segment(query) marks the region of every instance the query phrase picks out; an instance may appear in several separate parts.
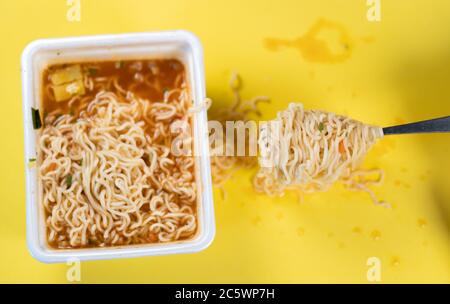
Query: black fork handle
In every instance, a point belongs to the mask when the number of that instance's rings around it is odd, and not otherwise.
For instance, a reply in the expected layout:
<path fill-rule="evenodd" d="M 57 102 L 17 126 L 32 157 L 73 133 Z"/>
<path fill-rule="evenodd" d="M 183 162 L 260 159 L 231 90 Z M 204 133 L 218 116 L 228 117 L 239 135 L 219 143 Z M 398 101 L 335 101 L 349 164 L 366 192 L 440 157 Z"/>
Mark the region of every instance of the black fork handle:
<path fill-rule="evenodd" d="M 425 133 L 431 133 L 450 132 L 450 116 L 449 116 L 428 120 L 412 123 L 389 127 L 383 128 L 384 135 L 399 134 Z"/>

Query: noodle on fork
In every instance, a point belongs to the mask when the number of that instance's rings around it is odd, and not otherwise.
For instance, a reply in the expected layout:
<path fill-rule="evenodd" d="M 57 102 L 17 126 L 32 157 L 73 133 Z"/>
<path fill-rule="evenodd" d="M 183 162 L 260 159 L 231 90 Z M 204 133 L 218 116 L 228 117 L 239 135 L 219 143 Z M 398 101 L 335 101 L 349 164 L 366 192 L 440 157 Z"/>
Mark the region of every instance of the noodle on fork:
<path fill-rule="evenodd" d="M 265 123 L 260 129 L 259 146 L 261 154 L 260 163 L 261 168 L 254 178 L 255 189 L 259 192 L 271 195 L 282 195 L 285 190 L 292 189 L 299 190 L 304 193 L 327 191 L 335 182 L 340 181 L 349 189 L 367 192 L 375 203 L 387 206 L 387 204 L 378 200 L 368 185 L 381 183 L 383 178 L 383 172 L 379 170 L 363 170 L 359 168 L 364 157 L 375 142 L 383 136 L 382 128 L 364 124 L 346 117 L 327 112 L 311 110 L 304 110 L 302 104 L 291 103 L 287 110 L 278 113 L 277 118 L 273 121 Z M 378 175 L 372 180 L 367 177 L 374 174 Z"/>

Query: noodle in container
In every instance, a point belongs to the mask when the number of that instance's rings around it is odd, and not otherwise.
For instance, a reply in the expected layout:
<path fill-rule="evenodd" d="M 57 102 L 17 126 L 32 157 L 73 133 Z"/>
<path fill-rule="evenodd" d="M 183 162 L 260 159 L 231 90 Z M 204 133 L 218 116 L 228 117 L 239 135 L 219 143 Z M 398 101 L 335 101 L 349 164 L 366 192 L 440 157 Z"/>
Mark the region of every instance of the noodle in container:
<path fill-rule="evenodd" d="M 209 154 L 207 115 L 202 103 L 205 97 L 202 45 L 193 34 L 183 31 L 168 32 L 130 34 L 39 40 L 28 45 L 22 55 L 23 104 L 25 141 L 27 224 L 27 245 L 33 257 L 45 263 L 65 262 L 75 259 L 84 260 L 107 259 L 197 252 L 209 246 L 215 236 L 215 230 Z M 168 123 L 173 120 L 188 122 L 191 128 L 190 137 L 194 156 L 188 157 L 168 156 L 166 145 L 170 145 L 171 135 L 167 138 Z M 174 88 L 163 88 L 157 76 L 159 68 L 170 66 L 183 72 L 183 76 L 176 78 Z M 155 101 L 138 96 L 138 87 L 153 86 Z M 113 70 L 115 76 L 109 79 L 101 74 L 102 64 L 95 66 L 96 62 L 117 62 L 116 66 L 106 63 L 103 68 Z M 119 71 L 113 68 L 132 70 L 134 77 L 130 83 L 124 82 Z M 189 111 L 191 107 L 199 110 Z"/>

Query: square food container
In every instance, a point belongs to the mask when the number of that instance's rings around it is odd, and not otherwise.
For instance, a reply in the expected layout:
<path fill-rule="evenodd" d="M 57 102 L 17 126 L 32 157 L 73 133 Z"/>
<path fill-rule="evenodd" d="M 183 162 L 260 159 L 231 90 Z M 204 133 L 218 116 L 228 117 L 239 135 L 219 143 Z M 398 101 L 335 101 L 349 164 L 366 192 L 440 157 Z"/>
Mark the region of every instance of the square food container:
<path fill-rule="evenodd" d="M 38 40 L 31 43 L 24 49 L 21 62 L 25 140 L 27 241 L 28 247 L 33 257 L 45 263 L 67 262 L 69 260 L 90 260 L 134 257 L 198 252 L 209 246 L 215 236 L 215 227 L 210 166 L 207 118 L 206 110 L 196 112 L 193 117 L 193 133 L 196 164 L 196 174 L 198 190 L 197 211 L 198 228 L 196 234 L 192 239 L 166 243 L 121 246 L 117 247 L 77 249 L 52 249 L 47 242 L 44 212 L 40 202 L 36 167 L 29 166 L 29 160 L 36 158 L 37 152 L 36 148 L 37 132 L 33 129 L 31 107 L 40 108 L 42 72 L 48 64 L 90 61 L 175 58 L 184 63 L 194 106 L 200 105 L 205 97 L 205 85 L 202 47 L 200 41 L 192 33 L 184 31 L 169 31 L 167 32 L 124 34 Z"/>

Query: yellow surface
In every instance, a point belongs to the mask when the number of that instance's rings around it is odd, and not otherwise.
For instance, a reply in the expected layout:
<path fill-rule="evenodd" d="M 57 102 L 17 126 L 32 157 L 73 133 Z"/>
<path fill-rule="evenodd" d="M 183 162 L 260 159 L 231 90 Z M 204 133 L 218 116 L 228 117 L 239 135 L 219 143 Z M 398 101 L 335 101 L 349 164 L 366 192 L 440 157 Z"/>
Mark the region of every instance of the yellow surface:
<path fill-rule="evenodd" d="M 45 265 L 34 260 L 28 253 L 25 242 L 25 208 L 21 87 L 19 58 L 24 45 L 38 38 L 177 29 L 187 29 L 198 35 L 204 45 L 208 95 L 223 105 L 231 99 L 227 86 L 230 70 L 239 71 L 245 81 L 244 98 L 263 94 L 272 97 L 272 104 L 261 106 L 265 118 L 271 118 L 293 100 L 303 101 L 306 107 L 330 110 L 382 126 L 450 114 L 450 2 L 445 0 L 425 1 L 381 1 L 382 11 L 381 22 L 367 22 L 365 0 L 275 1 L 262 0 L 248 1 L 237 0 L 219 1 L 81 0 L 81 22 L 66 21 L 67 4 L 65 0 L 1 0 L 0 36 L 3 40 L 0 49 L 0 100 L 1 104 L 0 135 L 0 199 L 2 219 L 0 223 L 0 282 L 66 282 L 67 265 Z M 450 135 L 413 135 L 388 138 L 378 143 L 367 159 L 366 167 L 379 166 L 386 171 L 385 185 L 375 189 L 378 196 L 390 202 L 394 208 L 389 210 L 373 206 L 366 194 L 346 192 L 340 185 L 327 193 L 306 196 L 301 205 L 293 194 L 274 199 L 254 194 L 250 182 L 251 172 L 240 172 L 226 185 L 227 201 L 222 200 L 219 191 L 215 190 L 217 233 L 214 243 L 206 251 L 196 254 L 123 260 L 85 262 L 81 267 L 81 282 L 211 282 L 368 282 L 366 261 L 370 257 L 381 258 L 382 282 L 450 282 L 450 185 L 448 177 L 450 169 Z M 342 25 L 351 41 L 346 46 L 351 55 L 335 63 L 312 56 L 308 50 L 292 48 L 294 42 L 276 50 L 267 48 L 267 38 L 291 41 L 304 36 L 320 18 Z M 339 51 L 336 34 L 325 30 L 323 39 L 335 39 L 330 48 Z"/>

